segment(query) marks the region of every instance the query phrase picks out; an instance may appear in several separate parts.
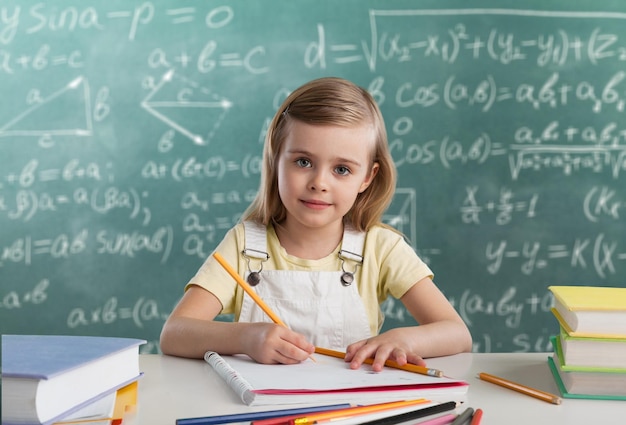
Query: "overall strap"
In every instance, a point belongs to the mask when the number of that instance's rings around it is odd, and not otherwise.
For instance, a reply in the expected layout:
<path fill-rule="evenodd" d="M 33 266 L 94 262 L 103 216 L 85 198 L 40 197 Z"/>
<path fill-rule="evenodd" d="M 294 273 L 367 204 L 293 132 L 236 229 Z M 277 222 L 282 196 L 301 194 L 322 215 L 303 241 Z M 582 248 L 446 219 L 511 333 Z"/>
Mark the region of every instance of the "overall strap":
<path fill-rule="evenodd" d="M 350 225 L 346 224 L 344 227 L 344 231 L 341 249 L 339 252 L 339 257 L 343 259 L 347 259 L 361 263 L 363 262 L 363 255 L 366 232 L 361 232 L 357 231 Z"/>
<path fill-rule="evenodd" d="M 267 252 L 267 227 L 255 221 L 243 221 L 245 233 L 244 240 L 245 247 L 242 253 L 244 256 L 262 260 L 266 260 L 270 257 Z"/>
<path fill-rule="evenodd" d="M 267 228 L 263 225 L 255 221 L 244 221 L 245 239 L 245 247 L 243 252 L 244 256 L 265 260 L 269 257 L 267 251 Z M 345 225 L 341 247 L 339 254 L 340 258 L 355 261 L 359 263 L 363 263 L 363 252 L 366 233 L 357 231 L 348 225 Z"/>

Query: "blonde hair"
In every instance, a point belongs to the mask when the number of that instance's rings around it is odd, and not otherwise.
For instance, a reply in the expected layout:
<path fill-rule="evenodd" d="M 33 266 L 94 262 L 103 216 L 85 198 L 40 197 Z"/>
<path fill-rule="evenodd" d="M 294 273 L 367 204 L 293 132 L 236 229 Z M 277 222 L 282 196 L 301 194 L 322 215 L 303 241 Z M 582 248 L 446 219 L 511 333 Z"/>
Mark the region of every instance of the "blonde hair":
<path fill-rule="evenodd" d="M 375 224 L 381 224 L 382 216 L 393 198 L 396 184 L 396 169 L 389 151 L 386 130 L 382 115 L 372 96 L 364 89 L 346 80 L 333 77 L 327 77 L 311 81 L 303 85 L 290 94 L 279 108 L 268 129 L 265 140 L 260 187 L 256 197 L 243 215 L 243 220 L 255 220 L 265 225 L 271 223 L 280 223 L 286 218 L 286 210 L 279 197 L 278 189 L 277 165 L 281 149 L 289 131 L 292 119 L 315 125 L 333 125 L 345 127 L 354 127 L 365 124 L 374 126 L 375 141 L 372 157 L 372 164 L 379 163 L 378 171 L 369 187 L 357 196 L 354 204 L 345 217 L 346 221 L 359 231 L 365 231 Z"/>

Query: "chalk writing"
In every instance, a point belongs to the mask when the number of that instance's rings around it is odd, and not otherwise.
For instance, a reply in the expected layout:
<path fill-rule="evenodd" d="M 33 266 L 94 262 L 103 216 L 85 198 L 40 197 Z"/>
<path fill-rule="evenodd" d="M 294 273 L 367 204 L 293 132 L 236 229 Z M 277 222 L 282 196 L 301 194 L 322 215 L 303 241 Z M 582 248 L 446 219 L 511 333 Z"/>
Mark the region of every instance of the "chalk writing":
<path fill-rule="evenodd" d="M 162 323 L 167 318 L 168 312 L 161 313 L 157 302 L 153 299 L 146 299 L 142 297 L 136 300 L 131 306 L 121 308 L 117 297 L 110 297 L 103 305 L 90 310 L 86 310 L 82 307 L 78 307 L 71 310 L 67 319 L 67 324 L 69 328 L 86 327 L 97 324 L 109 325 L 119 321 L 130 321 L 139 328 L 143 328 L 145 322 L 156 320 Z"/>
<path fill-rule="evenodd" d="M 519 248 L 509 248 L 510 244 L 506 241 L 495 242 L 488 242 L 486 249 L 486 257 L 491 262 L 487 268 L 489 273 L 496 274 L 501 269 L 503 261 L 510 261 L 521 260 L 520 271 L 526 275 L 533 274 L 536 270 L 548 268 L 552 262 L 563 262 L 572 268 L 586 269 L 591 266 L 599 278 L 606 278 L 608 274 L 616 274 L 616 263 L 626 261 L 626 251 L 622 251 L 619 247 L 619 241 L 613 240 L 602 233 L 592 238 L 577 238 L 572 242 L 562 244 L 558 243 L 545 245 L 537 241 L 520 241 Z"/>
<path fill-rule="evenodd" d="M 164 0 L 140 0 L 52 4 L 35 0 L 6 0 L 0 4 L 0 321 L 3 332 L 94 333 L 135 336 L 149 341 L 142 352 L 158 352 L 159 331 L 186 284 L 257 195 L 263 162 L 263 143 L 275 112 L 290 93 L 307 80 L 330 75 L 348 78 L 365 88 L 380 106 L 398 179 L 392 201 L 382 216 L 383 223 L 397 229 L 433 271 L 435 281 L 472 330 L 475 351 L 550 351 L 550 336 L 557 332 L 547 284 L 581 284 L 621 286 L 626 257 L 624 226 L 626 153 L 626 6 L 581 0 L 573 6 L 559 1 L 535 11 L 506 0 L 497 8 L 452 0 L 440 9 L 428 9 L 407 0 L 346 0 L 338 4 L 325 0 L 302 0 L 296 9 L 286 0 L 260 6 L 229 1 L 180 4 Z M 384 329 L 415 323 L 401 301 L 390 297 L 380 306 L 386 318 Z"/>
<path fill-rule="evenodd" d="M 19 309 L 26 305 L 37 305 L 46 302 L 48 296 L 46 291 L 50 285 L 49 280 L 44 279 L 35 284 L 33 288 L 24 292 L 17 290 L 12 290 L 5 294 L 1 294 L 0 305 L 0 309 Z"/>
<path fill-rule="evenodd" d="M 480 216 L 489 213 L 495 215 L 495 223 L 499 225 L 505 225 L 511 222 L 513 214 L 520 213 L 528 218 L 532 218 L 536 216 L 536 206 L 539 198 L 538 194 L 534 194 L 529 201 L 513 201 L 514 195 L 510 189 L 506 188 L 501 189 L 497 202 L 492 200 L 488 201 L 484 205 L 479 205 L 477 198 L 478 187 L 475 186 L 471 187 L 466 187 L 466 197 L 461 208 L 462 219 L 464 223 L 480 224 Z"/>

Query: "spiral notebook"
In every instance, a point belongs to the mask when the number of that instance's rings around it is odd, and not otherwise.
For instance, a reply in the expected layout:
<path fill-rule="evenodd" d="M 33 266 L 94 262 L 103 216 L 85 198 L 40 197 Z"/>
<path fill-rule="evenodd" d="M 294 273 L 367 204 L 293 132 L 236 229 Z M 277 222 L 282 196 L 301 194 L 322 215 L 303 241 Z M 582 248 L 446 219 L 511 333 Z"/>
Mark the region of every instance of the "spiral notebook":
<path fill-rule="evenodd" d="M 363 403 L 425 398 L 434 401 L 465 401 L 469 384 L 465 381 L 448 377 L 433 377 L 396 369 L 386 368 L 380 373 L 373 372 L 370 366 L 364 365 L 358 370 L 350 369 L 349 365 L 340 358 L 316 354 L 315 361 L 309 360 L 293 365 L 271 365 L 261 364 L 244 355 L 225 356 L 209 351 L 204 356 L 206 361 L 246 405 L 263 405 L 321 403 L 327 402 L 338 403 Z"/>

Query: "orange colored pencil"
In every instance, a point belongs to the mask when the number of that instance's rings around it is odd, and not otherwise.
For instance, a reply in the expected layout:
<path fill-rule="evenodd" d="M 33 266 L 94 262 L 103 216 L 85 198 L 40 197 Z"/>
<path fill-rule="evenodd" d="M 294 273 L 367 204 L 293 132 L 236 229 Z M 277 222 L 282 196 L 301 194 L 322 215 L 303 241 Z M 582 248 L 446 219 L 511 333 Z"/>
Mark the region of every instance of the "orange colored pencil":
<path fill-rule="evenodd" d="M 443 372 L 439 370 L 411 364 L 407 364 L 402 366 L 396 362 L 392 360 L 388 360 L 385 362 L 385 366 L 430 376 L 440 377 L 444 376 Z M 325 348 L 320 347 L 316 347 L 315 352 L 321 354 L 341 358 L 345 358 L 345 353 Z M 373 364 L 373 359 L 368 358 L 363 362 L 369 365 Z"/>
<path fill-rule="evenodd" d="M 483 412 L 482 409 L 478 408 L 477 408 L 474 413 L 471 420 L 470 425 L 479 425 L 482 419 Z"/>
<path fill-rule="evenodd" d="M 416 400 L 411 400 L 388 402 L 343 409 L 335 411 L 314 413 L 295 419 L 289 420 L 290 424 L 299 425 L 308 425 L 350 418 L 356 416 L 379 412 L 413 406 L 419 404 L 429 403 L 431 401 L 424 399 L 414 399 Z"/>
<path fill-rule="evenodd" d="M 539 390 L 517 383 L 483 372 L 478 374 L 478 378 L 485 381 L 525 394 L 543 401 L 554 404 L 561 404 L 562 399 L 558 396 L 550 393 Z"/>

